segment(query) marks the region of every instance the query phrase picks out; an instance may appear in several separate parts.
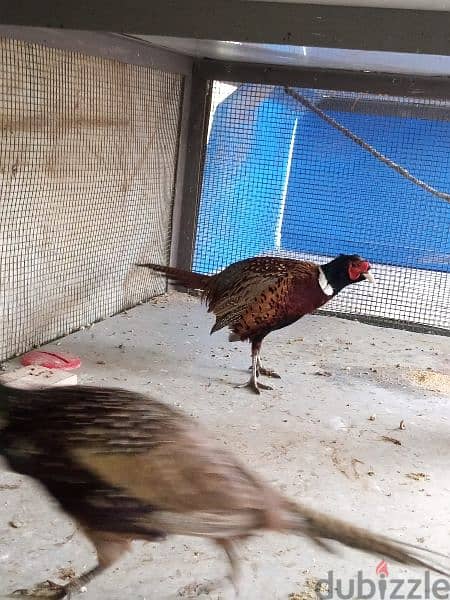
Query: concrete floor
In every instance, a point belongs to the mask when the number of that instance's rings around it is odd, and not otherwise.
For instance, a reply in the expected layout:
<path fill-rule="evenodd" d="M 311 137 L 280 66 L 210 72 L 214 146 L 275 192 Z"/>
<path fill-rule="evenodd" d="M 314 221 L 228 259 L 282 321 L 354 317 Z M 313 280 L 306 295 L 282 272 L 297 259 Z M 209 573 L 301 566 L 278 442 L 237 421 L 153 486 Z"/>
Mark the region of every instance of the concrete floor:
<path fill-rule="evenodd" d="M 228 342 L 225 330 L 209 337 L 212 318 L 195 298 L 174 292 L 63 339 L 58 346 L 82 357 L 79 382 L 117 385 L 149 393 L 184 410 L 212 429 L 219 439 L 267 479 L 294 498 L 389 535 L 445 551 L 449 549 L 448 505 L 450 496 L 449 458 L 450 396 L 450 338 L 389 330 L 324 316 L 311 316 L 268 337 L 263 348 L 265 361 L 283 376 L 273 382 L 275 389 L 258 397 L 245 390 L 232 387 L 248 378 L 249 345 Z M 90 545 L 74 529 L 74 524 L 54 507 L 36 484 L 11 472 L 0 471 L 0 595 L 48 578 L 55 580 L 85 569 L 95 561 Z M 223 600 L 233 597 L 230 587 L 213 588 L 210 583 L 225 575 L 225 563 L 219 550 L 201 539 L 173 538 L 160 544 L 134 544 L 133 552 L 88 587 L 84 600 L 210 598 Z M 247 600 L 314 599 L 313 580 L 325 577 L 330 569 L 346 581 L 359 570 L 376 579 L 375 568 L 380 559 L 344 548 L 336 555 L 325 554 L 301 538 L 272 534 L 249 541 L 242 546 L 241 597 Z M 397 565 L 389 563 L 390 575 L 395 578 L 409 572 Z M 405 430 L 398 429 L 403 419 Z"/>

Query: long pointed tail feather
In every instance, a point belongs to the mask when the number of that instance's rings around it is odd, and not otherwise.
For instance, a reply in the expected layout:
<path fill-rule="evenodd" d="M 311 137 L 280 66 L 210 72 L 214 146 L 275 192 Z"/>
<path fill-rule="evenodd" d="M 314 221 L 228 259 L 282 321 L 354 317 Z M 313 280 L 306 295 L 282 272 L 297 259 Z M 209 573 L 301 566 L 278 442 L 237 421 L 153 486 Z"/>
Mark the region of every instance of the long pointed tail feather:
<path fill-rule="evenodd" d="M 322 540 L 334 540 L 351 547 L 373 554 L 379 555 L 383 558 L 388 558 L 405 565 L 413 566 L 431 570 L 447 577 L 450 577 L 450 557 L 422 547 L 392 539 L 386 536 L 373 533 L 369 531 L 328 515 L 320 513 L 306 507 L 290 504 L 290 509 L 286 517 L 286 530 L 309 537 L 323 547 L 330 549 L 329 545 Z M 438 557 L 445 559 L 443 564 L 438 561 Z"/>
<path fill-rule="evenodd" d="M 204 290 L 210 278 L 210 276 L 172 267 L 150 263 L 141 264 L 136 262 L 136 266 L 148 268 L 156 272 L 165 274 L 169 278 L 179 283 L 188 288 Z"/>
<path fill-rule="evenodd" d="M 450 557 L 423 547 L 417 546 L 374 533 L 368 530 L 351 524 L 347 522 L 302 506 L 287 502 L 281 514 L 272 515 L 277 520 L 262 526 L 261 516 L 252 511 L 222 512 L 209 513 L 202 511 L 176 514 L 172 512 L 156 511 L 151 515 L 153 527 L 159 528 L 169 534 L 209 537 L 215 539 L 239 538 L 246 532 L 250 535 L 262 528 L 274 529 L 309 538 L 321 548 L 329 552 L 336 551 L 330 541 L 336 541 L 346 546 L 360 550 L 384 559 L 390 559 L 405 565 L 429 570 L 450 577 Z"/>

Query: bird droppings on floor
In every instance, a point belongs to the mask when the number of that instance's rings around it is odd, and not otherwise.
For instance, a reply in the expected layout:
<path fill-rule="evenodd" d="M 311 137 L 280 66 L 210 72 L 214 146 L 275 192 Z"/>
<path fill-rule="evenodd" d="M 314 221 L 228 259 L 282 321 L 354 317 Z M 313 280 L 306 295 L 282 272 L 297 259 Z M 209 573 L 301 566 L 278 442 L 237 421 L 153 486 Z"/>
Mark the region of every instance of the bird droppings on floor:
<path fill-rule="evenodd" d="M 209 597 L 212 592 L 217 591 L 218 582 L 205 582 L 201 583 L 190 583 L 181 587 L 177 592 L 177 598 L 190 598 Z M 223 586 L 225 582 L 221 582 Z"/>
<path fill-rule="evenodd" d="M 382 440 L 393 444 L 396 445 L 402 445 L 402 442 L 396 438 L 394 438 L 390 436 L 382 435 L 381 438 Z"/>
<path fill-rule="evenodd" d="M 120 386 L 148 393 L 183 410 L 206 425 L 247 464 L 294 499 L 391 536 L 448 552 L 449 445 L 450 393 L 422 386 L 406 375 L 412 372 L 450 374 L 450 338 L 380 328 L 326 316 L 312 315 L 267 337 L 262 354 L 267 366 L 279 372 L 283 379 L 270 381 L 275 389 L 257 396 L 234 386 L 247 380 L 250 355 L 249 344 L 228 342 L 225 330 L 209 336 L 213 319 L 195 297 L 173 292 L 51 344 L 83 359 L 78 375 L 79 383 Z M 78 574 L 94 563 L 94 555 L 89 544 L 68 518 L 61 514 L 40 487 L 20 475 L 0 470 L 0 596 L 48 579 L 60 583 L 65 568 Z M 135 542 L 131 553 L 89 585 L 81 600 L 121 600 L 232 599 L 233 589 L 226 580 L 226 566 L 222 555 L 212 544 L 192 538 L 171 538 L 159 544 Z M 377 577 L 375 570 L 378 561 L 359 552 L 343 549 L 332 555 L 299 538 L 270 534 L 242 543 L 242 572 L 239 596 L 248 600 L 286 600 L 302 596 L 309 580 L 326 579 L 329 569 L 347 581 L 361 569 L 369 577 Z M 407 573 L 417 577 L 423 574 L 392 563 L 388 568 L 393 577 Z M 16 529 L 9 524 L 12 520 L 24 524 Z M 212 590 L 211 581 L 223 582 Z M 382 438 L 398 439 L 400 445 Z M 11 361 L 8 371 L 19 364 Z"/>
<path fill-rule="evenodd" d="M 426 473 L 420 472 L 416 472 L 418 473 L 410 473 L 406 474 L 407 477 L 416 481 L 427 481 L 430 479 L 428 475 Z"/>
<path fill-rule="evenodd" d="M 73 567 L 63 567 L 59 569 L 58 568 L 57 575 L 58 579 L 61 580 L 65 581 L 70 580 L 76 577 L 76 573 Z"/>
<path fill-rule="evenodd" d="M 307 579 L 301 592 L 297 592 L 289 594 L 288 600 L 316 600 L 321 596 L 326 596 L 329 590 L 326 582 L 315 579 Z"/>

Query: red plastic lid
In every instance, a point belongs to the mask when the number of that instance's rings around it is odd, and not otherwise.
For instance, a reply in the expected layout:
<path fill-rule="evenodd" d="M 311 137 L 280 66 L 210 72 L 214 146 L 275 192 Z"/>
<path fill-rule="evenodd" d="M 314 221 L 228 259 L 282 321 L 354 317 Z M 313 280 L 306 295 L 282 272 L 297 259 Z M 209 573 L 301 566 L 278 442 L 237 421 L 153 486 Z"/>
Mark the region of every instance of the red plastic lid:
<path fill-rule="evenodd" d="M 33 350 L 21 356 L 21 363 L 23 366 L 36 365 L 51 369 L 56 369 L 71 370 L 79 368 L 81 364 L 81 359 L 58 351 Z"/>

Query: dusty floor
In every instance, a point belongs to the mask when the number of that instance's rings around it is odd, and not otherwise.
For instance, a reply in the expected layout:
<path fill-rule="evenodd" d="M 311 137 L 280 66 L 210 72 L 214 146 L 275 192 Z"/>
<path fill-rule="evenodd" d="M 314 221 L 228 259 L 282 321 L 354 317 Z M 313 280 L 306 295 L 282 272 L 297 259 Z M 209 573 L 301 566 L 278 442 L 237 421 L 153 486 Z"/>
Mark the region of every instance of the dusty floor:
<path fill-rule="evenodd" d="M 82 357 L 79 381 L 118 385 L 147 392 L 182 408 L 214 430 L 218 437 L 264 476 L 294 498 L 376 530 L 443 551 L 449 550 L 450 449 L 449 440 L 450 418 L 450 338 L 383 329 L 324 316 L 309 317 L 268 337 L 264 347 L 266 362 L 283 376 L 273 382 L 275 390 L 256 397 L 246 390 L 232 387 L 248 378 L 249 346 L 228 342 L 226 331 L 209 336 L 212 319 L 194 297 L 173 293 L 63 339 L 58 346 Z M 20 587 L 81 571 L 95 560 L 89 545 L 76 531 L 72 522 L 57 511 L 35 484 L 13 473 L 0 470 L 0 595 Z M 230 587 L 224 586 L 210 591 L 210 583 L 225 575 L 224 557 L 210 544 L 196 539 L 173 538 L 158 545 L 136 543 L 132 552 L 113 569 L 91 584 L 82 598 L 90 600 L 205 598 L 222 599 L 233 597 Z M 341 549 L 338 555 L 327 555 L 302 539 L 271 534 L 243 544 L 241 597 L 246 600 L 279 600 L 315 598 L 313 579 L 325 578 L 330 568 L 346 582 L 363 568 L 365 576 L 377 579 L 375 568 L 381 557 L 368 557 L 356 551 Z M 388 564 L 392 578 L 407 573 L 401 566 Z"/>

